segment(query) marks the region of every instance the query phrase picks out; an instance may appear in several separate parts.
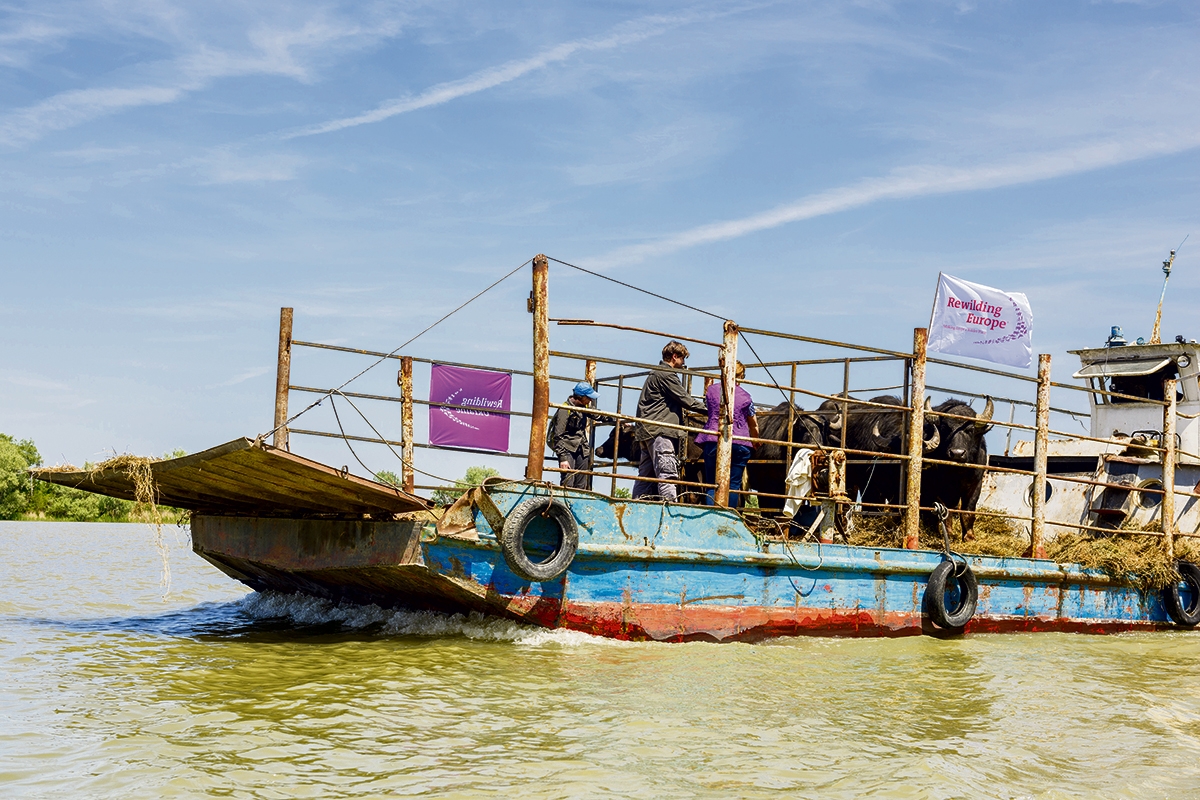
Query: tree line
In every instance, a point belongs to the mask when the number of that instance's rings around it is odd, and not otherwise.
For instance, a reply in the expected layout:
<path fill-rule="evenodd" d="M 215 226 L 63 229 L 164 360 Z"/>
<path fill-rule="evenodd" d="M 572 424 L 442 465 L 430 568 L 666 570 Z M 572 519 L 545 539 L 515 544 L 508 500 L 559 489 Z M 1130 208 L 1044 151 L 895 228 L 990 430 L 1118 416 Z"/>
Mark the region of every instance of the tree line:
<path fill-rule="evenodd" d="M 16 440 L 11 436 L 0 432 L 0 520 L 45 520 L 101 522 L 130 522 L 149 521 L 149 512 L 132 501 L 100 495 L 74 488 L 35 480 L 29 472 L 29 468 L 42 466 L 44 460 L 31 439 Z M 177 509 L 159 507 L 165 521 L 176 521 L 184 512 Z M 182 449 L 164 455 L 164 459 L 187 455 Z M 85 470 L 91 467 L 90 463 L 85 465 Z"/>

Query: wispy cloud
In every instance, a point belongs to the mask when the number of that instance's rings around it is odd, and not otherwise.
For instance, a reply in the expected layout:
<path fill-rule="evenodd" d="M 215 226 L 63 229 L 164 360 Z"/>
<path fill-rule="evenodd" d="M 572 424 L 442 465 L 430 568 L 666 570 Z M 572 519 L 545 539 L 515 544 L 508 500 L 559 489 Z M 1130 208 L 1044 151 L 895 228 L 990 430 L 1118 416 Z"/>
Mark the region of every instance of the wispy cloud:
<path fill-rule="evenodd" d="M 791 223 L 861 207 L 881 201 L 1001 188 L 1072 175 L 1150 157 L 1180 152 L 1200 146 L 1200 132 L 1186 131 L 1174 136 L 1163 136 L 1128 142 L 1099 142 L 1068 149 L 1017 157 L 1004 162 L 968 167 L 924 165 L 899 168 L 886 176 L 862 180 L 850 185 L 815 194 L 767 211 L 735 219 L 703 225 L 641 244 L 622 247 L 587 262 L 590 266 L 607 267 L 629 264 L 699 246 L 738 238 Z"/>
<path fill-rule="evenodd" d="M 206 388 L 221 388 L 234 386 L 257 377 L 267 374 L 270 370 L 264 366 L 243 371 L 233 378 L 217 383 L 213 384 Z"/>
<path fill-rule="evenodd" d="M 0 31 L 0 65 L 12 67 L 24 67 L 29 59 L 28 49 L 55 43 L 63 37 L 66 29 L 43 20 L 33 19 L 20 21 L 8 29 Z"/>
<path fill-rule="evenodd" d="M 33 373 L 17 371 L 6 374 L 3 379 L 7 382 L 24 388 L 60 391 L 65 391 L 70 388 L 67 384 Z"/>
<path fill-rule="evenodd" d="M 438 84 L 416 95 L 386 101 L 371 111 L 314 125 L 284 134 L 282 138 L 288 139 L 329 133 L 361 125 L 379 122 L 398 115 L 441 104 L 496 87 L 583 53 L 615 49 L 637 43 L 699 19 L 697 15 L 647 17 L 621 25 L 608 34 L 600 37 L 580 39 L 559 44 L 530 58 L 510 61 L 500 65 L 486 68 L 464 78 Z"/>
<path fill-rule="evenodd" d="M 300 81 L 310 81 L 313 72 L 307 61 L 324 53 L 335 45 L 355 46 L 395 34 L 400 26 L 393 21 L 370 26 L 350 21 L 331 20 L 318 13 L 298 26 L 272 27 L 260 26 L 245 33 L 249 47 L 215 47 L 204 42 L 187 44 L 176 58 L 140 67 L 140 72 L 158 75 L 156 79 L 131 80 L 127 84 L 67 90 L 0 117 L 0 144 L 19 146 L 35 141 L 50 133 L 66 129 L 105 115 L 133 108 L 174 103 L 189 94 L 204 89 L 217 79 L 255 75 L 278 76 Z"/>
<path fill-rule="evenodd" d="M 203 176 L 202 184 L 221 184 L 255 182 L 287 181 L 295 179 L 298 171 L 305 162 L 303 158 L 290 154 L 264 154 L 252 156 L 243 156 L 227 149 L 215 151 L 205 158 L 191 161 L 201 172 Z"/>

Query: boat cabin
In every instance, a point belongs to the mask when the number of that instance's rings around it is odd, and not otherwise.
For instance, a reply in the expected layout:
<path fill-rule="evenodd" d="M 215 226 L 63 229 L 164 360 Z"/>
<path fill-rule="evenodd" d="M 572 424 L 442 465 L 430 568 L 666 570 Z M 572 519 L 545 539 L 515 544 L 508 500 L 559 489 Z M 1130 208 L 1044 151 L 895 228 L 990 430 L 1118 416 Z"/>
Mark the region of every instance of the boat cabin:
<path fill-rule="evenodd" d="M 1081 367 L 1072 377 L 1086 381 L 1092 391 L 1090 395 L 1091 418 L 1090 437 L 1103 438 L 1160 440 L 1163 426 L 1163 384 L 1166 379 L 1177 378 L 1177 436 L 1178 458 L 1181 463 L 1200 463 L 1194 454 L 1200 453 L 1200 419 L 1189 419 L 1187 415 L 1200 415 L 1200 343 L 1179 341 L 1166 344 L 1126 344 L 1116 328 L 1107 346 L 1069 351 L 1080 358 Z"/>

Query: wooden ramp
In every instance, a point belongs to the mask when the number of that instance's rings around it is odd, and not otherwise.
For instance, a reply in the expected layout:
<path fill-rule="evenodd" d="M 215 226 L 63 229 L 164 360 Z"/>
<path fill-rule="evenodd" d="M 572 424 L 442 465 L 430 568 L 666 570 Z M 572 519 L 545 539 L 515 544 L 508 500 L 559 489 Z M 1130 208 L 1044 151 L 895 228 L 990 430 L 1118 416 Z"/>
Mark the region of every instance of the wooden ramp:
<path fill-rule="evenodd" d="M 368 480 L 243 437 L 197 454 L 150 463 L 160 504 L 213 514 L 242 514 L 276 516 L 323 514 L 337 515 L 390 514 L 427 509 L 427 502 L 398 488 Z M 32 472 L 37 479 L 129 500 L 136 500 L 134 481 L 126 469 L 119 464 L 97 471 L 62 471 L 42 469 Z"/>

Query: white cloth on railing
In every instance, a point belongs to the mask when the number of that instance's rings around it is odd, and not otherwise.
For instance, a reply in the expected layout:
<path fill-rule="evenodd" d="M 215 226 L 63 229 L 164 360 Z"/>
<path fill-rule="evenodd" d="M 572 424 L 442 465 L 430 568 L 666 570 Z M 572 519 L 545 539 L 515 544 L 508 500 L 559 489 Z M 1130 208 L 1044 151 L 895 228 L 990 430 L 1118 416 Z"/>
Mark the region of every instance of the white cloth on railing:
<path fill-rule="evenodd" d="M 783 511 L 785 517 L 792 517 L 799 509 L 802 501 L 810 494 L 812 489 L 811 460 L 812 451 L 807 449 L 800 449 L 796 454 L 790 466 L 785 479 L 786 494 L 788 495 Z"/>

